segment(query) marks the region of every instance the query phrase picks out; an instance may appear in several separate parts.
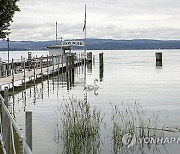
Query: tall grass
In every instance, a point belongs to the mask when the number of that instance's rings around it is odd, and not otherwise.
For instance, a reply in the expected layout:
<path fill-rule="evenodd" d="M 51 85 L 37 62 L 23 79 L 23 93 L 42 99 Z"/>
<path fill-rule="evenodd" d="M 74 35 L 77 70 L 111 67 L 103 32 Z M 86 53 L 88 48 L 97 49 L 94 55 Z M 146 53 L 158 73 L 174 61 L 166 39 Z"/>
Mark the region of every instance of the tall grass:
<path fill-rule="evenodd" d="M 95 108 L 91 108 L 89 103 L 85 100 L 80 100 L 72 98 L 64 102 L 58 109 L 58 117 L 60 117 L 56 125 L 55 130 L 55 140 L 57 144 L 62 145 L 62 153 L 69 154 L 92 154 L 100 153 L 101 149 L 100 147 L 101 143 L 101 137 L 100 133 L 103 122 L 100 111 Z M 154 150 L 159 151 L 158 147 L 147 143 L 145 144 L 141 141 L 145 138 L 150 137 L 163 137 L 165 128 L 159 126 L 160 122 L 159 112 L 150 114 L 140 106 L 140 104 L 135 102 L 134 104 L 128 105 L 124 105 L 122 102 L 121 108 L 112 105 L 113 112 L 112 119 L 112 133 L 113 153 L 141 153 Z M 127 142 L 122 141 L 125 139 Z M 130 137 L 128 136 L 130 133 Z M 124 138 L 127 136 L 128 138 Z M 136 140 L 133 142 L 131 141 Z"/>
<path fill-rule="evenodd" d="M 100 111 L 99 111 L 95 108 L 94 107 L 92 111 L 88 102 L 72 98 L 58 109 L 59 114 L 62 118 L 61 119 L 56 126 L 56 136 L 55 138 L 58 143 L 60 139 L 61 140 L 63 141 L 63 153 L 70 154 L 74 154 L 99 153 L 100 151 L 100 126 L 102 122 L 102 119 Z"/>
<path fill-rule="evenodd" d="M 122 102 L 122 108 L 120 109 L 116 106 L 112 106 L 113 110 L 112 123 L 112 133 L 113 149 L 114 153 L 125 153 L 136 150 L 136 151 L 141 150 L 145 147 L 144 146 L 143 142 L 141 142 L 143 138 L 152 137 L 158 137 L 163 136 L 163 129 L 160 130 L 158 125 L 160 122 L 159 116 L 159 112 L 151 114 L 153 115 L 149 117 L 147 115 L 147 111 L 142 108 L 139 104 L 139 103 L 134 102 L 136 103 L 129 105 L 125 106 Z M 127 146 L 123 141 L 123 137 L 128 134 L 132 135 L 131 136 L 129 140 L 127 140 Z M 128 145 L 132 146 L 131 145 L 131 144 L 136 144 L 129 148 Z M 150 149 L 150 145 L 147 144 L 147 148 Z"/>

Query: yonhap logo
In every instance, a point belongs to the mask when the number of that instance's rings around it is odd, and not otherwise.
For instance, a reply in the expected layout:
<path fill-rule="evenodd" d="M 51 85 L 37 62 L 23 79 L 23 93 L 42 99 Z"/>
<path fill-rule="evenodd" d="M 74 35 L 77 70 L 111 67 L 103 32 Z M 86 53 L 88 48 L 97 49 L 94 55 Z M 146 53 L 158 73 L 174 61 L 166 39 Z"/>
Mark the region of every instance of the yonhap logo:
<path fill-rule="evenodd" d="M 129 148 L 135 145 L 136 143 L 136 139 L 135 135 L 133 135 L 130 133 L 126 134 L 122 137 L 122 142 L 125 147 L 126 145 L 128 149 Z"/>
<path fill-rule="evenodd" d="M 135 134 L 128 133 L 126 134 L 122 137 L 122 141 L 123 145 L 127 147 L 128 148 L 133 147 L 136 143 L 145 144 L 164 144 L 162 145 L 167 144 L 174 144 L 172 143 L 180 144 L 180 137 L 148 137 L 140 138 L 134 135 Z"/>

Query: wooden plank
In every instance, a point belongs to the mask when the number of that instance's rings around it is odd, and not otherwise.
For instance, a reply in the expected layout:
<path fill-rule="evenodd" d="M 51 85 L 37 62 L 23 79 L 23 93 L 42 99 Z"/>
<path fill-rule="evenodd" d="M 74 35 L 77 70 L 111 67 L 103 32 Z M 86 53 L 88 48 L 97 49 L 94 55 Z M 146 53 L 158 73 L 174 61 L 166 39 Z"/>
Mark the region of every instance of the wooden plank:
<path fill-rule="evenodd" d="M 53 67 L 55 71 L 57 71 L 59 67 L 57 66 L 59 65 L 53 65 L 55 66 L 50 66 L 48 70 L 50 71 L 48 73 L 47 71 L 47 67 L 42 68 L 42 71 L 41 68 L 36 69 L 35 74 L 36 75 L 41 75 L 41 70 L 43 75 L 51 74 L 53 71 Z M 7 76 L 9 77 L 1 78 L 0 79 L 0 86 L 6 85 L 12 83 L 13 77 L 13 76 Z M 18 74 L 14 74 L 14 78 L 14 82 L 18 81 L 23 80 L 24 76 L 24 72 Z M 25 78 L 30 78 L 34 76 L 34 70 L 28 71 L 26 70 L 25 74 Z M 64 63 L 63 66 L 64 68 L 66 65 L 66 63 Z"/>

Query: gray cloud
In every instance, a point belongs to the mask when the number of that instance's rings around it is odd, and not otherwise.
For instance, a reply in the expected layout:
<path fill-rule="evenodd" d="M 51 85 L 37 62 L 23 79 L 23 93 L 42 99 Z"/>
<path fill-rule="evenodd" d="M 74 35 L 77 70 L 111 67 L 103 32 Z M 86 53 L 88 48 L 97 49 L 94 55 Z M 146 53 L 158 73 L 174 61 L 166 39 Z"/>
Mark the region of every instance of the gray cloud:
<path fill-rule="evenodd" d="M 25 24 L 27 23 L 21 24 L 22 23 L 17 24 L 13 24 L 11 32 L 11 36 L 15 37 L 14 38 L 14 40 L 22 40 L 23 37 L 23 40 L 54 40 L 55 38 L 55 23 L 50 23 L 50 22 L 48 23 L 34 23 L 36 24 L 31 23 Z M 62 24 L 58 24 L 58 37 L 62 37 L 67 39 L 70 38 L 81 38 L 83 37 L 82 28 L 83 27 L 82 24 L 72 24 L 66 23 L 68 24 L 63 23 Z"/>
<path fill-rule="evenodd" d="M 123 39 L 136 39 L 140 38 L 155 39 L 179 39 L 180 37 L 180 28 L 174 28 L 168 27 L 164 28 L 160 27 L 139 28 L 123 28 L 122 26 L 118 27 L 117 27 L 113 25 L 107 25 L 109 26 L 99 27 L 95 29 L 94 28 L 90 28 L 90 31 L 88 35 L 91 37 L 106 38 Z M 173 38 L 170 38 L 171 35 L 173 35 Z M 94 35 L 91 35 L 92 34 Z"/>
<path fill-rule="evenodd" d="M 55 38 L 55 22 L 58 21 L 59 28 L 59 37 L 62 36 L 67 39 L 70 38 L 83 38 L 82 30 L 84 18 L 84 5 L 87 4 L 87 36 L 90 37 L 122 39 L 142 38 L 169 39 L 180 39 L 180 8 L 180 0 L 138 0 L 134 1 L 130 0 L 53 0 L 49 1 L 45 0 L 23 0 L 18 3 L 21 9 L 21 12 L 19 12 L 15 15 L 14 22 L 11 27 L 11 33 L 10 37 L 15 40 L 51 40 Z"/>

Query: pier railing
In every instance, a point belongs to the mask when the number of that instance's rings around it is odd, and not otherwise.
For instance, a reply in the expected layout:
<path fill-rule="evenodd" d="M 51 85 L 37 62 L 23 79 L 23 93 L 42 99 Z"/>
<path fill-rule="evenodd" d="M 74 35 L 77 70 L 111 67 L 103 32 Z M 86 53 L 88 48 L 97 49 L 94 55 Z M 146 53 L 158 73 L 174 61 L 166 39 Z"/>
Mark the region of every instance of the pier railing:
<path fill-rule="evenodd" d="M 8 95 L 7 88 L 4 92 L 4 99 L 0 93 L 0 109 L 1 113 L 0 122 L 0 135 L 1 147 L 4 154 L 32 154 L 32 152 L 30 148 L 27 143 L 25 138 L 18 127 L 15 121 L 11 115 L 8 109 Z"/>
<path fill-rule="evenodd" d="M 83 57 L 83 53 L 69 53 L 71 54 L 59 55 L 50 55 L 38 57 L 37 56 L 32 58 L 29 55 L 27 59 L 23 58 L 25 57 L 20 57 L 22 58 L 18 60 L 16 59 L 11 59 L 9 63 L 0 60 L 0 78 L 4 78 L 16 74 L 24 72 L 25 70 L 29 70 L 42 68 L 49 67 L 55 65 L 61 64 L 62 65 L 67 62 L 68 57 L 70 57 L 73 55 L 74 58 L 73 59 L 74 61 L 78 61 L 83 60 L 84 56 Z"/>
<path fill-rule="evenodd" d="M 34 81 L 34 82 L 38 79 L 43 79 L 43 77 L 49 77 L 49 76 L 58 74 L 72 70 L 76 67 L 81 65 L 84 64 L 84 54 L 82 53 L 68 53 L 70 54 L 60 55 L 55 55 L 57 56 L 51 55 L 52 56 L 47 55 L 46 57 L 40 56 L 42 57 L 30 58 L 26 59 L 26 61 L 23 57 L 21 62 L 15 62 L 12 58 L 12 62 L 8 63 L 0 62 L 0 92 L 4 86 L 8 85 L 10 89 L 14 87 L 15 87 L 15 83 L 17 83 L 17 81 L 21 81 L 21 83 L 25 85 L 25 90 L 26 88 L 26 83 L 30 81 Z M 92 60 L 88 59 L 86 60 L 89 62 Z"/>

